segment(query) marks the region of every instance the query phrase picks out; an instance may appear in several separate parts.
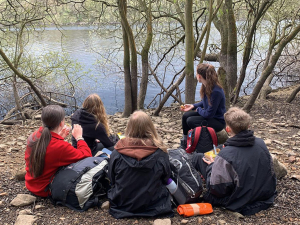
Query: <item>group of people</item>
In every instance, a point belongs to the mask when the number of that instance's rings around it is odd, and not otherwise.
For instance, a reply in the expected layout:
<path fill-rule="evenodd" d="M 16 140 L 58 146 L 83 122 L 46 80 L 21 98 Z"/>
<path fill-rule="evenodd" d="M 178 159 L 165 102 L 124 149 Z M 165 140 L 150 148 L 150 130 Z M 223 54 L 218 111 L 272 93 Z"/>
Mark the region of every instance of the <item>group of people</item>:
<path fill-rule="evenodd" d="M 27 148 L 25 153 L 26 169 L 25 183 L 28 190 L 35 195 L 43 197 L 52 196 L 47 188 L 56 171 L 61 167 L 78 161 L 84 158 L 93 156 L 104 147 L 110 149 L 112 153 L 109 160 L 108 175 L 111 187 L 107 195 L 110 202 L 110 214 L 116 218 L 139 216 L 171 216 L 173 213 L 170 195 L 166 187 L 171 171 L 167 148 L 158 134 L 150 116 L 141 111 L 136 111 L 130 116 L 125 132 L 125 137 L 116 143 L 112 141 L 107 117 L 103 103 L 98 95 L 92 94 L 86 98 L 81 109 L 77 110 L 72 116 L 72 145 L 64 140 L 70 131 L 65 125 L 65 114 L 63 109 L 56 105 L 49 105 L 42 110 L 42 126 L 28 138 Z M 225 104 L 225 96 L 214 67 L 207 64 L 199 64 L 197 68 L 197 80 L 202 84 L 200 92 L 202 101 L 193 105 L 187 104 L 180 109 L 185 112 L 182 118 L 183 137 L 181 141 L 182 148 L 186 148 L 187 134 L 189 130 L 201 125 L 204 121 L 217 132 L 225 128 L 230 137 L 224 144 L 222 149 L 215 159 L 207 159 L 200 153 L 193 153 L 191 162 L 205 180 L 207 189 L 203 200 L 216 206 L 222 206 L 230 210 L 249 215 L 256 213 L 271 206 L 276 195 L 276 178 L 273 168 L 272 158 L 263 140 L 255 137 L 253 131 L 249 130 L 251 118 L 246 112 L 236 107 L 230 108 L 226 113 Z"/>

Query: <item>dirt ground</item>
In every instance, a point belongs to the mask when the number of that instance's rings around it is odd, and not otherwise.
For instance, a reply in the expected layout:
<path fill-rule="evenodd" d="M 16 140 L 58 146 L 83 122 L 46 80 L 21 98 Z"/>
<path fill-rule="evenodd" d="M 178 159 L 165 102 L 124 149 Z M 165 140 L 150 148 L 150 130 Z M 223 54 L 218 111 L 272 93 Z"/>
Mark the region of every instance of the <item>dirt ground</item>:
<path fill-rule="evenodd" d="M 278 181 L 277 189 L 278 195 L 276 198 L 274 206 L 266 210 L 251 216 L 240 218 L 235 214 L 221 208 L 214 207 L 214 212 L 209 215 L 186 218 L 188 221 L 182 221 L 184 218 L 175 213 L 175 215 L 171 220 L 172 224 L 181 224 L 184 222 L 191 224 L 300 224 L 300 119 L 299 115 L 300 105 L 300 94 L 297 95 L 295 100 L 289 104 L 284 102 L 291 89 L 286 89 L 275 92 L 273 92 L 266 101 L 257 101 L 255 105 L 250 113 L 253 119 L 253 123 L 251 129 L 255 130 L 255 135 L 264 139 L 271 153 L 275 154 L 279 160 L 288 168 L 288 175 Z M 25 124 L 10 126 L 0 125 L 0 224 L 14 224 L 20 210 L 28 209 L 38 218 L 35 224 L 141 224 L 152 224 L 156 218 L 136 218 L 117 220 L 110 216 L 107 210 L 94 208 L 82 213 L 73 211 L 65 207 L 55 207 L 49 200 L 38 198 L 34 205 L 19 207 L 10 206 L 10 202 L 15 198 L 17 194 L 30 194 L 25 186 L 24 181 L 16 181 L 15 174 L 24 169 L 24 154 L 27 137 L 42 123 L 38 120 L 27 121 Z M 154 122 L 165 142 L 171 148 L 179 147 L 179 139 L 181 136 L 181 114 L 177 108 L 171 107 L 166 107 L 161 113 L 161 117 L 152 117 Z M 109 118 L 112 131 L 116 133 L 124 131 L 126 125 L 127 119 L 120 118 L 120 112 Z M 151 110 L 146 110 L 151 114 Z"/>

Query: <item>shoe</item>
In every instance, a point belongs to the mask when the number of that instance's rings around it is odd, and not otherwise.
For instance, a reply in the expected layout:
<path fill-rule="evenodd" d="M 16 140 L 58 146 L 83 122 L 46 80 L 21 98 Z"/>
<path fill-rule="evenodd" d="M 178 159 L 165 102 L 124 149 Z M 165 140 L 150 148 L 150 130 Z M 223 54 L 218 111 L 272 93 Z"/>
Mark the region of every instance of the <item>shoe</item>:
<path fill-rule="evenodd" d="M 180 147 L 185 150 L 187 146 L 187 140 L 185 139 L 181 139 L 180 142 L 181 142 Z"/>

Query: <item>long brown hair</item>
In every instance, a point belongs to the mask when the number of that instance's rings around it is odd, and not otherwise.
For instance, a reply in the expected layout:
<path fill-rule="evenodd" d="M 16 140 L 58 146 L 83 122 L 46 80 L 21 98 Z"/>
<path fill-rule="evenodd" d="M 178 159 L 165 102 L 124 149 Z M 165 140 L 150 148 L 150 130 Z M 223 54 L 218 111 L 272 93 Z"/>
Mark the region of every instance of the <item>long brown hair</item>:
<path fill-rule="evenodd" d="M 99 95 L 95 94 L 91 94 L 84 100 L 83 105 L 82 107 L 88 112 L 94 115 L 97 122 L 97 124 L 95 128 L 96 129 L 100 123 L 103 124 L 104 127 L 107 135 L 109 136 L 110 134 L 109 126 L 108 124 L 108 120 L 105 108 L 103 103 Z"/>
<path fill-rule="evenodd" d="M 212 91 L 215 85 L 216 85 L 223 89 L 219 81 L 218 76 L 215 70 L 214 66 L 207 64 L 202 63 L 197 65 L 197 74 L 199 74 L 202 78 L 206 80 L 206 85 L 204 85 L 202 84 L 200 91 L 200 95 L 202 100 L 203 99 L 205 94 L 207 96 L 209 105 L 211 105 L 210 98 Z"/>
<path fill-rule="evenodd" d="M 31 176 L 36 178 L 42 175 L 44 169 L 46 150 L 49 144 L 52 137 L 50 131 L 56 129 L 65 118 L 65 111 L 61 106 L 57 105 L 49 105 L 43 108 L 41 117 L 43 124 L 43 129 L 39 138 L 36 136 L 30 136 L 29 141 L 29 146 L 31 150 L 29 158 L 29 169 Z"/>
<path fill-rule="evenodd" d="M 129 138 L 135 138 L 147 140 L 147 139 L 151 140 L 154 145 L 162 150 L 167 153 L 167 148 L 163 143 L 162 139 L 159 136 L 149 115 L 142 111 L 135 111 L 130 117 L 126 127 L 125 136 Z"/>

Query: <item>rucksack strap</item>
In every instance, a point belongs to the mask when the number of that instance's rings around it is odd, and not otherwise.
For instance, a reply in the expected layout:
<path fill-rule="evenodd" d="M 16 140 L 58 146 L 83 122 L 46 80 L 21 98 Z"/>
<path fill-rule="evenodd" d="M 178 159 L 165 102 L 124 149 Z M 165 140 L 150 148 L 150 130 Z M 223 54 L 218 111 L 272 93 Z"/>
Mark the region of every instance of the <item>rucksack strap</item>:
<path fill-rule="evenodd" d="M 213 143 L 216 147 L 218 144 L 217 136 L 213 128 L 211 127 L 207 127 L 208 130 L 212 138 Z"/>
<path fill-rule="evenodd" d="M 196 147 L 198 143 L 201 131 L 201 127 L 196 127 L 195 130 L 194 139 L 193 143 L 191 147 L 192 149 L 196 149 Z"/>

